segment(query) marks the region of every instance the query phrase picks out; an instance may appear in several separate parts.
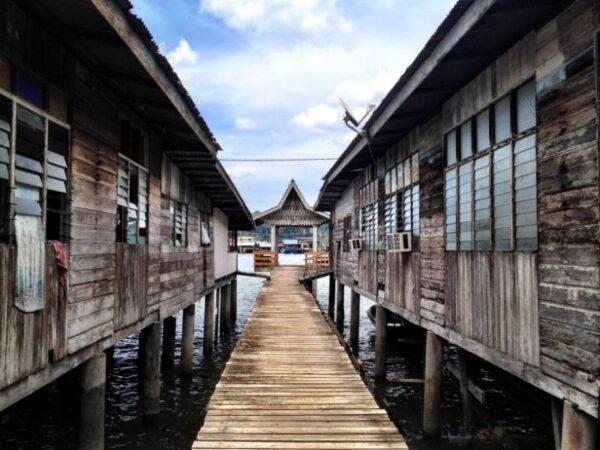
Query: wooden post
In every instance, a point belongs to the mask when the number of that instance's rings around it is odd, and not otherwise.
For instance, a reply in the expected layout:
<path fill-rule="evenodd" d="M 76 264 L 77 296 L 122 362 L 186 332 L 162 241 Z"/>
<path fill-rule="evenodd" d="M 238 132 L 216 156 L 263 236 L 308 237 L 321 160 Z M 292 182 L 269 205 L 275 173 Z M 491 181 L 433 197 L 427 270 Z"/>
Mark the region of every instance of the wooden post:
<path fill-rule="evenodd" d="M 573 404 L 567 400 L 564 400 L 563 407 L 563 415 L 561 443 L 561 450 L 596 450 L 598 443 L 598 421 L 584 412 L 577 410 Z"/>
<path fill-rule="evenodd" d="M 379 302 L 376 306 L 376 324 L 375 347 L 375 378 L 381 379 L 385 379 L 386 375 L 386 342 L 387 320 L 387 311 Z"/>
<path fill-rule="evenodd" d="M 81 367 L 81 390 L 80 405 L 79 450 L 104 450 L 105 416 L 105 394 L 106 372 L 106 355 L 102 353 L 84 362 Z"/>
<path fill-rule="evenodd" d="M 220 333 L 228 333 L 231 329 L 231 285 L 227 284 L 221 288 L 221 300 L 220 323 Z"/>
<path fill-rule="evenodd" d="M 317 279 L 313 279 L 311 282 L 311 292 L 314 298 L 317 299 L 317 291 L 318 281 Z"/>
<path fill-rule="evenodd" d="M 551 399 L 551 412 L 553 428 L 553 433 L 555 448 L 555 450 L 561 450 L 561 437 L 562 433 L 563 411 L 563 401 L 557 398 L 553 397 Z"/>
<path fill-rule="evenodd" d="M 237 276 L 232 279 L 231 284 L 231 295 L 230 306 L 231 304 L 230 310 L 231 312 L 230 319 L 232 326 L 236 327 L 235 326 L 237 319 Z"/>
<path fill-rule="evenodd" d="M 328 314 L 329 318 L 333 321 L 334 320 L 335 310 L 335 278 L 333 274 L 332 273 L 329 277 L 329 287 L 328 310 Z"/>
<path fill-rule="evenodd" d="M 160 371 L 161 327 L 160 323 L 154 323 L 142 330 L 140 334 L 140 344 L 143 348 L 142 373 L 142 407 L 144 419 L 147 423 L 153 424 L 158 416 L 160 408 Z"/>
<path fill-rule="evenodd" d="M 174 367 L 175 340 L 176 338 L 176 317 L 167 317 L 163 322 L 162 352 L 162 369 L 170 369 Z"/>
<path fill-rule="evenodd" d="M 203 344 L 203 351 L 204 355 L 208 355 L 212 354 L 214 342 L 215 324 L 215 304 L 214 293 L 210 291 L 205 297 L 204 329 Z"/>
<path fill-rule="evenodd" d="M 312 252 L 317 252 L 318 250 L 318 228 L 317 226 L 313 226 L 312 229 Z"/>
<path fill-rule="evenodd" d="M 354 353 L 357 354 L 359 345 L 359 327 L 360 305 L 360 295 L 356 292 L 352 290 L 351 295 L 350 325 L 350 345 Z"/>
<path fill-rule="evenodd" d="M 221 307 L 222 297 L 222 288 L 214 288 L 215 302 L 215 318 L 214 325 L 215 329 L 214 334 L 215 332 L 215 337 L 219 336 L 221 328 L 221 311 L 222 305 Z"/>
<path fill-rule="evenodd" d="M 443 362 L 442 355 L 442 341 L 438 336 L 427 330 L 425 365 L 424 408 L 423 429 L 425 433 L 434 436 L 438 436 L 441 431 L 441 396 L 442 366 Z"/>
<path fill-rule="evenodd" d="M 344 286 L 338 279 L 337 283 L 336 308 L 336 325 L 338 330 L 343 334 L 344 322 Z"/>
<path fill-rule="evenodd" d="M 272 224 L 271 229 L 271 251 L 277 253 L 278 249 L 278 231 L 276 226 Z"/>
<path fill-rule="evenodd" d="M 461 394 L 461 401 L 463 413 L 463 419 L 465 428 L 470 428 L 472 424 L 472 417 L 470 401 L 468 366 L 467 353 L 461 349 L 458 354 L 459 377 Z"/>
<path fill-rule="evenodd" d="M 191 375 L 193 367 L 194 339 L 195 311 L 195 305 L 193 304 L 187 307 L 183 310 L 182 331 L 182 341 L 181 360 L 182 372 L 187 375 Z"/>

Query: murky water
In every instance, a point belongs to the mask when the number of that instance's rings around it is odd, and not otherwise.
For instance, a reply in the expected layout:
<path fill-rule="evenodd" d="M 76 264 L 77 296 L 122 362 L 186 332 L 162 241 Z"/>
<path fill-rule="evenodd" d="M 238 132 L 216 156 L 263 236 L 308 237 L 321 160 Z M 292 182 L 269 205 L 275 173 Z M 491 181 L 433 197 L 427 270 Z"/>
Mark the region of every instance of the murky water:
<path fill-rule="evenodd" d="M 202 357 L 203 331 L 203 302 L 197 304 L 194 369 L 193 378 L 180 377 L 178 368 L 181 340 L 177 340 L 175 370 L 162 374 L 161 407 L 160 419 L 154 427 L 147 427 L 142 423 L 139 396 L 138 371 L 138 337 L 134 336 L 119 341 L 109 368 L 107 391 L 106 443 L 108 449 L 132 449 L 143 448 L 149 450 L 184 449 L 189 448 L 202 422 L 206 406 L 232 349 L 242 330 L 262 282 L 260 278 L 238 277 L 238 319 L 232 336 L 217 339 L 213 358 Z M 77 370 L 42 389 L 0 414 L 0 449 L 77 449 L 78 393 L 78 375 Z M 477 376 L 482 385 L 492 388 L 492 400 L 478 411 L 476 425 L 482 440 L 470 448 L 552 449 L 549 423 L 538 424 L 530 410 L 526 411 L 498 388 L 493 375 L 484 370 Z M 410 449 L 433 449 L 456 448 L 458 446 L 424 441 L 421 435 L 423 385 L 388 382 L 379 388 L 390 408 L 391 415 L 410 441 Z M 422 378 L 423 364 L 423 345 L 397 343 L 391 336 L 388 345 L 388 378 Z M 461 436 L 461 413 L 458 389 L 450 375 L 445 372 L 443 410 L 445 434 Z M 364 298 L 361 302 L 361 320 L 359 353 L 367 374 L 372 375 L 374 359 L 374 329 L 365 312 L 372 303 Z M 325 278 L 318 281 L 318 301 L 326 308 L 329 281 Z M 525 436 L 526 442 L 520 442 L 514 438 L 503 438 L 500 444 L 492 446 L 488 435 L 493 437 L 501 433 L 512 436 Z M 299 264 L 304 261 L 302 255 L 281 255 L 280 264 Z M 239 255 L 240 270 L 252 270 L 252 255 Z M 349 317 L 349 301 L 346 301 L 346 323 Z M 178 337 L 181 330 L 181 321 L 178 317 Z M 453 355 L 450 349 L 445 356 L 452 359 Z"/>

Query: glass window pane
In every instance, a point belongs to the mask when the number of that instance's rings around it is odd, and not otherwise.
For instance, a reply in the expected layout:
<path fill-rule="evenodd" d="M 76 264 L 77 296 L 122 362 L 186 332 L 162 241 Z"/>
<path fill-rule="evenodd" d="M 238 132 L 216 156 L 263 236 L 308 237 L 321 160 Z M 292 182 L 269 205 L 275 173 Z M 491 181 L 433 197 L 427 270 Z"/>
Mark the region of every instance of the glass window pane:
<path fill-rule="evenodd" d="M 457 136 L 456 129 L 446 135 L 446 151 L 447 165 L 449 166 L 455 164 L 457 160 L 457 145 L 456 147 Z"/>
<path fill-rule="evenodd" d="M 510 97 L 506 96 L 494 105 L 494 125 L 495 143 L 501 142 L 511 137 L 511 134 Z"/>
<path fill-rule="evenodd" d="M 489 119 L 489 108 L 479 113 L 476 117 L 476 139 L 477 151 L 480 152 L 489 148 L 490 146 Z"/>
<path fill-rule="evenodd" d="M 473 151 L 472 150 L 472 130 L 471 121 L 466 121 L 460 128 L 460 140 L 461 156 L 461 160 L 472 156 Z"/>
<path fill-rule="evenodd" d="M 517 118 L 517 132 L 522 132 L 536 126 L 536 84 L 534 79 L 517 90 L 516 100 Z"/>

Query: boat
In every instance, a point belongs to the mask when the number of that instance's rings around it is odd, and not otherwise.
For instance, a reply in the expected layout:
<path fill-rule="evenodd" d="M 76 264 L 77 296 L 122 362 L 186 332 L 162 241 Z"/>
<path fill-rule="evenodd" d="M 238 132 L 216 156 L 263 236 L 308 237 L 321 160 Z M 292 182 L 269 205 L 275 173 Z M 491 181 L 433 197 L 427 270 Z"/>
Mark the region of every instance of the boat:
<path fill-rule="evenodd" d="M 392 332 L 404 335 L 407 337 L 415 338 L 419 337 L 423 334 L 421 329 L 394 312 L 387 310 L 386 319 L 387 317 L 387 329 Z M 375 325 L 376 315 L 376 305 L 372 305 L 367 311 L 367 315 L 372 324 Z"/>

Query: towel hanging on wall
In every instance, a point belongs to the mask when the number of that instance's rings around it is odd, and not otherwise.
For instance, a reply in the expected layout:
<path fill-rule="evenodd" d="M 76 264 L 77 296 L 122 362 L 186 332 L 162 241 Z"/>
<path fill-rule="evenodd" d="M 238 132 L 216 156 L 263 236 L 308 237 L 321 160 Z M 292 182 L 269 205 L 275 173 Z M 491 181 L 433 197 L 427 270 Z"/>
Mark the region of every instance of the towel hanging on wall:
<path fill-rule="evenodd" d="M 16 287 L 15 306 L 25 312 L 32 312 L 43 309 L 45 261 L 45 248 L 42 221 L 41 216 L 23 215 L 17 214 L 15 221 L 15 226 L 17 249 Z"/>

